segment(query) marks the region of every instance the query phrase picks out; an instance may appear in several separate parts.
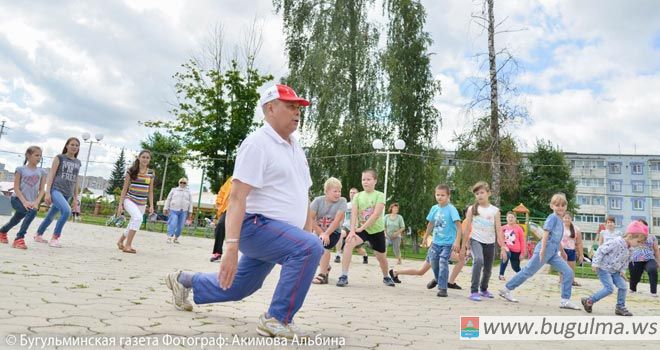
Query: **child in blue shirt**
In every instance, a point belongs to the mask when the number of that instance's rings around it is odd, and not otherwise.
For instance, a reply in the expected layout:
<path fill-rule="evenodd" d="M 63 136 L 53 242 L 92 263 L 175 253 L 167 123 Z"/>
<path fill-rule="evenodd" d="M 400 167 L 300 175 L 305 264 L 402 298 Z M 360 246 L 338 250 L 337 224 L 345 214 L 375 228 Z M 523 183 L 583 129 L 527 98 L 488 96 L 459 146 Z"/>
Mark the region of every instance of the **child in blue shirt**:
<path fill-rule="evenodd" d="M 579 310 L 579 307 L 570 301 L 574 274 L 572 270 L 559 254 L 563 249 L 561 243 L 564 227 L 562 219 L 567 209 L 568 202 L 564 193 L 555 193 L 551 199 L 550 206 L 554 212 L 548 216 L 543 226 L 544 234 L 542 240 L 535 246 L 534 253 L 527 265 L 510 280 L 506 283 L 505 287 L 500 291 L 500 296 L 511 302 L 519 302 L 513 296 L 512 291 L 521 285 L 532 276 L 546 264 L 550 265 L 558 271 L 563 277 L 561 291 L 561 297 L 560 308 L 565 309 Z"/>
<path fill-rule="evenodd" d="M 428 256 L 437 282 L 438 290 L 437 297 L 447 297 L 448 279 L 449 272 L 448 263 L 452 251 L 458 253 L 460 249 L 461 225 L 461 221 L 457 209 L 450 203 L 451 189 L 446 185 L 441 184 L 436 187 L 435 192 L 435 197 L 438 204 L 433 206 L 426 218 L 428 222 L 423 241 L 433 232 L 433 242 L 429 250 Z"/>

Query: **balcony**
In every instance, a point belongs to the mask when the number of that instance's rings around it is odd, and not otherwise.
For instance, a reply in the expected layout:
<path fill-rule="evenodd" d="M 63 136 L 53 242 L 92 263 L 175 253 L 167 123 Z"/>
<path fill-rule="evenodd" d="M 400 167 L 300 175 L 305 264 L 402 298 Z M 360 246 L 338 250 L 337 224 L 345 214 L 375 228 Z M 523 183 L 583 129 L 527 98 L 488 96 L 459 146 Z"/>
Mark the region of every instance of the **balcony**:
<path fill-rule="evenodd" d="M 572 169 L 571 173 L 574 178 L 578 177 L 583 178 L 604 178 L 607 176 L 606 172 L 606 168 L 590 168 L 576 167 Z M 658 179 L 660 179 L 660 171 L 658 174 Z"/>

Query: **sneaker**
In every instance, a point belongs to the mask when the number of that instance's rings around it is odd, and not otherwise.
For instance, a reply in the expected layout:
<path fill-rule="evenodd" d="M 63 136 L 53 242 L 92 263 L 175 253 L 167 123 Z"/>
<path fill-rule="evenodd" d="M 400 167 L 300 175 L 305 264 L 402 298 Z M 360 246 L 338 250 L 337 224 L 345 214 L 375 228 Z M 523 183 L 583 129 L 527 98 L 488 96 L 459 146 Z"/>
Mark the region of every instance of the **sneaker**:
<path fill-rule="evenodd" d="M 0 233 L 0 243 L 8 244 L 8 242 L 7 233 Z"/>
<path fill-rule="evenodd" d="M 49 246 L 51 247 L 60 248 L 62 247 L 61 243 L 60 243 L 58 238 L 52 238 L 48 243 Z"/>
<path fill-rule="evenodd" d="M 427 289 L 432 289 L 436 287 L 437 285 L 437 281 L 436 279 L 432 279 L 431 281 L 427 283 Z"/>
<path fill-rule="evenodd" d="M 438 297 L 446 297 L 448 296 L 447 289 L 439 289 L 438 293 L 437 294 Z"/>
<path fill-rule="evenodd" d="M 48 240 L 43 239 L 42 235 L 35 235 L 34 237 L 34 241 L 40 243 L 48 243 Z"/>
<path fill-rule="evenodd" d="M 340 263 L 341 261 L 341 257 L 338 255 L 337 255 L 334 260 L 335 263 Z"/>
<path fill-rule="evenodd" d="M 397 283 L 401 283 L 401 280 L 397 277 L 399 276 L 395 275 L 393 269 L 390 269 L 389 271 L 389 275 L 394 282 Z"/>
<path fill-rule="evenodd" d="M 483 291 L 479 294 L 483 297 L 486 298 L 494 298 L 494 295 L 490 292 L 486 290 L 487 291 Z"/>
<path fill-rule="evenodd" d="M 657 293 L 651 293 L 651 295 L 650 293 L 651 297 L 656 297 L 657 299 L 658 295 Z"/>
<path fill-rule="evenodd" d="M 388 276 L 383 278 L 383 283 L 388 286 L 393 287 L 395 286 L 395 284 L 391 277 Z"/>
<path fill-rule="evenodd" d="M 363 256 L 363 264 L 368 264 L 368 256 L 364 255 L 366 256 Z"/>
<path fill-rule="evenodd" d="M 174 238 L 173 241 L 173 243 L 178 244 L 180 244 L 180 241 L 179 243 L 178 238 Z"/>
<path fill-rule="evenodd" d="M 635 290 L 630 290 L 629 293 L 632 294 L 637 293 L 637 291 Z"/>
<path fill-rule="evenodd" d="M 210 262 L 214 262 L 219 261 L 222 255 L 219 253 L 213 253 L 211 259 L 210 257 Z"/>
<path fill-rule="evenodd" d="M 291 328 L 272 317 L 267 318 L 265 313 L 259 317 L 258 324 L 256 330 L 258 334 L 267 337 L 293 339 L 297 335 Z"/>
<path fill-rule="evenodd" d="M 20 238 L 22 239 L 15 239 L 12 245 L 12 248 L 23 249 L 23 250 L 27 249 L 24 239 Z"/>
<path fill-rule="evenodd" d="M 573 304 L 570 300 L 566 300 L 561 302 L 559 307 L 563 309 L 578 310 L 580 309 L 577 305 Z"/>
<path fill-rule="evenodd" d="M 475 293 L 471 293 L 469 296 L 469 299 L 473 301 L 482 301 L 482 298 L 480 294 L 476 292 Z"/>
<path fill-rule="evenodd" d="M 340 276 L 336 284 L 336 286 L 340 287 L 344 287 L 348 284 L 348 280 L 347 276 L 343 275 L 341 276 Z"/>
<path fill-rule="evenodd" d="M 292 321 L 287 326 L 298 338 L 298 340 L 303 341 L 307 341 L 311 340 L 311 335 L 307 332 L 306 332 L 301 329 Z"/>
<path fill-rule="evenodd" d="M 513 302 L 518 302 L 518 300 L 513 297 L 512 291 L 509 291 L 505 289 L 503 289 L 499 291 L 499 294 L 500 296 L 508 301 Z"/>
<path fill-rule="evenodd" d="M 173 297 L 172 300 L 174 307 L 179 310 L 188 311 L 192 311 L 193 307 L 191 303 L 187 300 L 189 293 L 189 288 L 186 288 L 177 280 L 181 272 L 179 269 L 179 271 L 170 273 L 166 275 L 165 279 L 166 285 L 172 292 Z"/>
<path fill-rule="evenodd" d="M 633 314 L 624 307 L 616 307 L 615 312 L 616 315 L 625 316 L 633 316 Z"/>
<path fill-rule="evenodd" d="M 591 298 L 584 297 L 582 299 L 581 297 L 581 302 L 585 311 L 588 313 L 592 313 L 593 303 L 590 299 Z"/>
<path fill-rule="evenodd" d="M 167 243 L 170 244 L 172 243 L 173 238 L 172 237 L 168 237 L 167 239 Z"/>
<path fill-rule="evenodd" d="M 448 283 L 448 288 L 451 289 L 462 290 L 462 287 L 461 287 L 455 283 Z"/>

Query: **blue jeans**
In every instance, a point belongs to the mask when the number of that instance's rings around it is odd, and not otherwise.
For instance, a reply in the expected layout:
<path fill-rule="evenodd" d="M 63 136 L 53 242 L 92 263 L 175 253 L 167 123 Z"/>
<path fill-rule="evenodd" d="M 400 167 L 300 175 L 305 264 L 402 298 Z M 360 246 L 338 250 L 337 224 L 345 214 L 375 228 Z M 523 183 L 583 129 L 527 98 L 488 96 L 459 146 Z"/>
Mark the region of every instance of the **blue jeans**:
<path fill-rule="evenodd" d="M 26 233 L 29 226 L 35 217 L 37 213 L 37 209 L 26 209 L 18 198 L 14 196 L 11 199 L 11 204 L 15 211 L 14 215 L 11 218 L 1 229 L 0 227 L 0 232 L 6 233 L 19 223 L 22 220 L 24 220 L 16 236 L 16 239 L 23 239 Z"/>
<path fill-rule="evenodd" d="M 532 276 L 547 263 L 557 270 L 563 276 L 562 281 L 561 299 L 570 299 L 572 290 L 572 285 L 574 278 L 574 273 L 570 267 L 558 253 L 559 245 L 548 241 L 543 261 L 541 261 L 539 255 L 542 242 L 539 242 L 535 248 L 533 256 L 525 267 L 508 281 L 505 286 L 508 290 L 513 290 L 519 286 Z"/>
<path fill-rule="evenodd" d="M 262 287 L 263 282 L 276 264 L 282 265 L 279 279 L 268 312 L 270 316 L 285 324 L 290 323 L 304 301 L 324 250 L 321 242 L 317 236 L 291 225 L 256 214 L 246 214 L 242 224 L 239 249 L 242 254 L 232 286 L 226 290 L 222 290 L 219 285 L 217 271 L 208 273 L 195 273 L 192 280 L 194 300 L 198 304 L 242 300 Z"/>
<path fill-rule="evenodd" d="M 71 208 L 68 203 L 69 198 L 64 196 L 60 191 L 53 189 L 51 193 L 52 204 L 46 216 L 36 231 L 39 236 L 43 235 L 46 230 L 53 220 L 57 212 L 60 211 L 60 216 L 57 221 L 53 234 L 56 238 L 60 236 L 63 228 L 67 221 L 71 213 Z"/>
<path fill-rule="evenodd" d="M 590 298 L 594 303 L 613 293 L 615 285 L 617 289 L 617 300 L 616 307 L 625 307 L 625 302 L 627 290 L 627 285 L 625 281 L 619 272 L 609 272 L 599 268 L 597 273 L 600 280 L 603 285 L 603 288 L 592 295 Z"/>
<path fill-rule="evenodd" d="M 449 274 L 449 269 L 448 264 L 452 249 L 452 245 L 440 245 L 433 243 L 428 254 L 433 272 L 437 282 L 438 289 L 447 289 L 448 278 Z"/>
<path fill-rule="evenodd" d="M 171 237 L 176 236 L 177 238 L 180 237 L 183 228 L 187 217 L 188 212 L 184 210 L 179 210 L 177 211 L 170 211 L 170 214 L 168 218 L 168 236 Z"/>

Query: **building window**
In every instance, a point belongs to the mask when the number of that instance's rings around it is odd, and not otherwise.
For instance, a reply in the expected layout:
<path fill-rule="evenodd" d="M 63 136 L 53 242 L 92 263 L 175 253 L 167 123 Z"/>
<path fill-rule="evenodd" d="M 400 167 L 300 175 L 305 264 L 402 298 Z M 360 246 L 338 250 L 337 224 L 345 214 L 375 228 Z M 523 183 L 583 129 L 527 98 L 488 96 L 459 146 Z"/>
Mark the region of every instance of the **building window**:
<path fill-rule="evenodd" d="M 610 174 L 621 174 L 621 163 L 619 162 L 609 162 L 608 165 L 608 170 Z"/>
<path fill-rule="evenodd" d="M 621 210 L 622 208 L 622 198 L 618 197 L 613 197 L 609 198 L 609 209 L 614 210 Z"/>
<path fill-rule="evenodd" d="M 591 198 L 590 196 L 586 196 L 578 195 L 577 197 L 577 201 L 579 205 L 591 205 Z"/>
<path fill-rule="evenodd" d="M 632 209 L 636 211 L 640 211 L 644 210 L 644 198 L 631 198 L 632 205 Z"/>
<path fill-rule="evenodd" d="M 612 192 L 621 192 L 622 186 L 622 180 L 609 180 L 609 190 Z"/>
<path fill-rule="evenodd" d="M 660 199 L 653 199 L 652 202 L 652 206 L 655 208 L 660 208 Z"/>
<path fill-rule="evenodd" d="M 654 172 L 660 172 L 660 162 L 658 161 L 653 161 L 651 162 L 650 163 L 650 170 Z"/>
<path fill-rule="evenodd" d="M 605 197 L 603 196 L 593 196 L 592 199 L 592 205 L 596 205 L 603 206 L 605 205 Z"/>
<path fill-rule="evenodd" d="M 660 180 L 652 180 L 652 182 L 651 184 L 652 190 L 660 190 Z"/>
<path fill-rule="evenodd" d="M 653 217 L 653 226 L 660 226 L 660 217 Z"/>
<path fill-rule="evenodd" d="M 604 187 L 605 185 L 605 180 L 602 178 L 577 178 L 576 180 L 577 186 L 586 187 Z"/>
<path fill-rule="evenodd" d="M 631 162 L 630 164 L 631 170 L 631 174 L 636 175 L 642 175 L 643 173 L 643 163 L 636 162 L 634 163 Z"/>
<path fill-rule="evenodd" d="M 644 191 L 644 181 L 631 181 L 632 188 L 632 192 L 639 193 L 643 193 Z"/>
<path fill-rule="evenodd" d="M 601 168 L 605 168 L 605 164 L 604 160 L 584 159 L 573 159 L 575 160 L 571 160 L 571 167 L 575 169 L 580 169 Z"/>
<path fill-rule="evenodd" d="M 574 220 L 579 222 L 596 223 L 604 223 L 605 221 L 605 215 L 591 214 L 579 214 L 575 215 Z"/>

